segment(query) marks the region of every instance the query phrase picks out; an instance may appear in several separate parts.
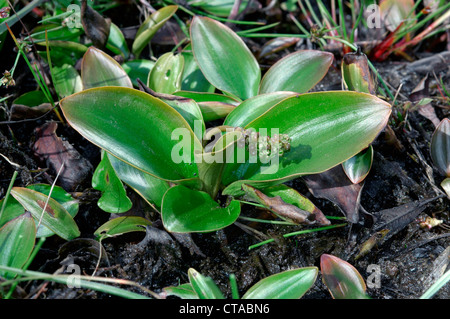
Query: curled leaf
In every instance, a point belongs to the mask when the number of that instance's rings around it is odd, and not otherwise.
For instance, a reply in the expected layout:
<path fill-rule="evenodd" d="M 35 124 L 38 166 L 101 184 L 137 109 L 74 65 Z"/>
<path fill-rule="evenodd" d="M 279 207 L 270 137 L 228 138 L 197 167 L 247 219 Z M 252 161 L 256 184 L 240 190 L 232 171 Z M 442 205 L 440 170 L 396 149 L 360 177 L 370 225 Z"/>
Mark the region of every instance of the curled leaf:
<path fill-rule="evenodd" d="M 243 189 L 250 198 L 258 203 L 263 205 L 272 212 L 279 217 L 283 219 L 291 222 L 297 224 L 312 224 L 315 222 L 314 217 L 310 212 L 301 209 L 296 206 L 284 202 L 280 196 L 270 197 L 265 194 L 259 190 L 248 185 L 243 184 L 242 187 Z"/>
<path fill-rule="evenodd" d="M 437 127 L 434 132 L 431 141 L 431 155 L 434 165 L 443 173 L 448 177 L 450 177 L 450 121 L 448 118 L 444 118 Z"/>
<path fill-rule="evenodd" d="M 367 299 L 369 298 L 366 292 L 366 286 L 364 280 L 354 266 L 339 258 L 328 254 L 323 254 L 320 259 L 320 265 L 323 282 L 327 287 L 331 295 L 335 299 Z"/>

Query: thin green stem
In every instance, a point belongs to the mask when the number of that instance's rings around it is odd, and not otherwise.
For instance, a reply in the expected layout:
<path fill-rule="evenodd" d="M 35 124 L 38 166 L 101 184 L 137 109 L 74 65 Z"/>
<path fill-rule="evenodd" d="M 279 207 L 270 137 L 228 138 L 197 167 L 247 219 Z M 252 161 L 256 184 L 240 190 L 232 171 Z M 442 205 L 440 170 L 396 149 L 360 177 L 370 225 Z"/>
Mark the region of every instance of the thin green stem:
<path fill-rule="evenodd" d="M 316 24 L 320 27 L 324 26 L 316 14 L 314 10 L 311 5 L 310 1 L 309 0 L 305 0 L 306 4 L 306 5 L 314 20 Z"/>
<path fill-rule="evenodd" d="M 421 299 L 429 299 L 440 290 L 443 286 L 449 282 L 450 282 L 450 270 L 449 270 L 435 282 L 420 298 Z"/>
<path fill-rule="evenodd" d="M 110 278 L 86 276 L 73 274 L 71 275 L 55 275 L 34 271 L 24 270 L 16 268 L 0 265 L 0 270 L 15 273 L 22 277 L 5 281 L 0 283 L 0 286 L 7 286 L 17 281 L 21 281 L 42 280 L 55 282 L 68 285 L 67 284 L 72 283 L 77 284 L 81 287 L 106 293 L 124 298 L 139 299 L 149 299 L 148 297 L 110 285 L 103 284 L 100 282 L 105 282 L 115 284 L 119 284 L 133 286 L 141 289 L 151 295 L 155 298 L 159 299 L 160 297 L 158 294 L 147 289 L 134 282 L 127 280 Z"/>
<path fill-rule="evenodd" d="M 0 213 L 0 222 L 2 218 L 2 215 L 6 206 L 7 201 L 10 195 L 10 193 L 12 189 L 18 174 L 18 172 L 19 171 L 15 170 L 12 177 L 8 187 L 7 191 L 3 200 L 3 201 Z"/>
<path fill-rule="evenodd" d="M 264 37 L 271 38 L 284 37 L 303 38 L 309 38 L 309 36 L 301 34 L 289 34 L 271 33 L 256 33 L 254 34 L 243 34 L 240 36 L 245 37 L 249 37 L 260 38 Z"/>
<path fill-rule="evenodd" d="M 343 1 L 338 1 L 339 10 L 340 20 L 340 26 L 342 37 L 345 39 L 347 39 L 347 34 L 345 22 L 345 16 L 343 8 Z"/>
<path fill-rule="evenodd" d="M 231 291 L 232 299 L 240 299 L 239 295 L 237 282 L 236 280 L 236 276 L 234 274 L 230 274 L 229 276 L 230 282 Z"/>
<path fill-rule="evenodd" d="M 311 233 L 319 231 L 332 229 L 346 226 L 348 224 L 346 223 L 342 223 L 344 224 L 339 224 L 326 226 L 312 229 L 303 230 L 290 233 L 283 235 L 284 238 Z M 275 239 L 271 238 L 273 239 L 266 240 L 254 245 L 249 246 L 249 250 L 262 246 L 262 245 L 270 243 L 275 241 Z"/>
<path fill-rule="evenodd" d="M 239 219 L 255 222 L 273 224 L 283 225 L 294 226 L 298 224 L 290 223 L 292 222 L 273 220 L 267 220 L 254 218 L 242 216 L 239 216 Z"/>
<path fill-rule="evenodd" d="M 240 31 L 235 32 L 239 35 L 252 33 L 268 29 L 276 26 L 280 24 L 279 22 L 278 22 L 267 25 L 250 29 L 241 31 Z"/>

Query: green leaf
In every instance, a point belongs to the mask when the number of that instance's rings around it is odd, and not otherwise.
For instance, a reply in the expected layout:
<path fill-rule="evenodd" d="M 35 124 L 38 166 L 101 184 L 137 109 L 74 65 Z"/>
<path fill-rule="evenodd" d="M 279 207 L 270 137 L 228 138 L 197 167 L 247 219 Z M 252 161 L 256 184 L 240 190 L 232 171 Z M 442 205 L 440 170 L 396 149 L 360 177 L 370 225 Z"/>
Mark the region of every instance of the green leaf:
<path fill-rule="evenodd" d="M 60 98 L 62 98 L 81 91 L 83 87 L 81 77 L 75 68 L 72 65 L 64 64 L 60 67 L 54 65 L 52 69 L 55 89 L 57 92 Z"/>
<path fill-rule="evenodd" d="M 132 52 L 137 59 L 145 47 L 151 40 L 158 30 L 163 26 L 166 21 L 170 19 L 177 10 L 178 6 L 174 5 L 170 5 L 162 8 L 156 11 L 149 16 L 140 27 L 137 32 L 135 39 L 132 46 Z"/>
<path fill-rule="evenodd" d="M 225 119 L 224 124 L 225 125 L 236 127 L 245 127 L 249 123 L 266 112 L 268 110 L 278 103 L 287 98 L 297 95 L 296 93 L 292 92 L 274 92 L 272 93 L 260 94 L 254 97 L 248 99 L 244 101 L 231 112 Z"/>
<path fill-rule="evenodd" d="M 61 187 L 54 185 L 54 186 L 47 184 L 33 184 L 26 187 L 27 188 L 43 194 L 47 196 L 51 193 L 50 197 L 59 203 L 70 215 L 73 219 L 76 216 L 79 210 L 79 203 L 68 193 Z M 48 237 L 54 235 L 55 233 L 45 226 L 41 224 L 37 229 L 37 233 L 36 237 Z M 37 227 L 39 220 L 34 220 Z"/>
<path fill-rule="evenodd" d="M 177 185 L 169 189 L 164 196 L 163 201 L 161 214 L 164 227 L 170 232 L 186 233 L 187 232 L 208 232 L 220 229 L 230 225 L 237 219 L 240 213 L 240 203 L 234 200 L 226 207 L 222 207 L 210 197 L 207 193 L 193 190 L 181 185 Z"/>
<path fill-rule="evenodd" d="M 117 176 L 115 171 L 109 160 L 109 158 L 103 151 L 101 161 L 94 172 L 92 179 L 92 184 L 93 188 L 102 192 L 102 195 L 97 203 L 98 205 L 103 211 L 116 214 L 128 211 L 132 206 L 132 202 L 128 197 L 121 181 Z"/>
<path fill-rule="evenodd" d="M 332 91 L 324 92 L 308 93 L 286 99 L 277 104 L 261 116 L 245 126 L 247 130 L 251 128 L 263 135 L 271 135 L 275 133 L 286 134 L 290 137 L 290 150 L 280 157 L 274 157 L 270 163 L 264 164 L 259 161 L 255 163 L 250 162 L 251 158 L 247 155 L 245 159 L 236 158 L 228 158 L 224 169 L 222 181 L 223 185 L 227 186 L 223 193 L 227 195 L 242 195 L 241 185 L 244 183 L 259 188 L 282 183 L 302 175 L 319 173 L 328 170 L 355 155 L 368 146 L 385 126 L 391 113 L 390 105 L 374 96 L 364 93 Z"/>
<path fill-rule="evenodd" d="M 79 236 L 80 232 L 77 225 L 71 216 L 64 207 L 55 200 L 42 193 L 22 187 L 14 187 L 11 191 L 11 195 L 28 211 L 29 211 L 35 220 L 41 221 L 43 225 L 65 240 L 70 240 Z M 47 199 L 48 201 L 46 206 Z"/>
<path fill-rule="evenodd" d="M 73 128 L 93 143 L 116 157 L 133 166 L 156 177 L 170 181 L 189 180 L 197 184 L 198 169 L 194 159 L 194 149 L 202 149 L 200 142 L 182 116 L 171 107 L 160 100 L 148 94 L 134 89 L 119 87 L 103 87 L 83 91 L 63 99 L 60 104 L 66 118 Z M 163 121 L 154 119 L 165 119 Z"/>
<path fill-rule="evenodd" d="M 205 92 L 182 91 L 178 91 L 173 93 L 173 95 L 192 99 L 196 101 L 197 103 L 210 102 L 218 102 L 228 104 L 235 106 L 239 105 L 240 103 L 241 102 L 231 97 L 221 94 Z"/>
<path fill-rule="evenodd" d="M 6 204 L 5 204 L 3 212 L 1 216 L 0 223 L 0 227 L 4 226 L 6 223 L 21 215 L 25 213 L 25 210 L 21 204 L 13 197 L 12 196 L 8 196 Z M 5 198 L 3 198 L 0 202 L 0 207 L 3 207 L 3 204 L 5 200 Z"/>
<path fill-rule="evenodd" d="M 222 17 L 228 17 L 235 2 L 234 0 L 205 0 L 201 1 L 195 0 L 189 0 L 188 2 L 191 6 L 200 8 L 214 15 Z M 245 9 L 248 4 L 249 0 L 242 0 L 239 11 L 240 12 Z"/>
<path fill-rule="evenodd" d="M 119 27 L 113 23 L 111 23 L 110 28 L 109 36 L 106 44 L 106 48 L 118 55 L 122 55 L 126 61 L 128 59 L 130 54 L 129 49 L 123 34 Z"/>
<path fill-rule="evenodd" d="M 431 155 L 434 165 L 443 173 L 448 177 L 450 177 L 450 121 L 448 118 L 444 118 L 436 128 L 433 134 L 431 141 Z"/>
<path fill-rule="evenodd" d="M 25 213 L 10 221 L 0 228 L 0 265 L 17 268 L 21 268 L 26 262 L 31 254 L 35 244 L 36 228 L 33 219 L 29 213 Z M 0 277 L 10 279 L 16 276 L 15 274 L 8 272 L 0 271 Z"/>
<path fill-rule="evenodd" d="M 138 216 L 124 216 L 120 217 L 114 218 L 105 223 L 97 229 L 94 233 L 95 236 L 102 239 L 111 237 L 115 237 L 126 233 L 138 231 L 145 232 L 146 230 L 146 225 L 150 226 L 153 224 L 148 220 Z"/>
<path fill-rule="evenodd" d="M 337 257 L 323 253 L 320 260 L 320 267 L 324 284 L 326 285 L 331 295 L 335 299 L 368 299 L 369 297 L 366 292 L 366 286 L 364 280 L 356 269 L 349 263 Z"/>
<path fill-rule="evenodd" d="M 139 85 L 137 81 L 138 78 L 145 81 L 148 77 L 151 70 L 154 66 L 155 62 L 150 60 L 141 59 L 137 59 L 137 60 L 128 61 L 122 64 L 122 67 L 126 73 L 127 73 L 131 80 L 134 86 L 138 87 Z"/>
<path fill-rule="evenodd" d="M 51 193 L 51 197 L 64 207 L 73 219 L 77 215 L 79 207 L 78 201 L 76 200 L 60 186 L 54 186 L 47 184 L 33 184 L 26 187 L 27 188 L 41 193 L 47 196 Z M 26 212 L 24 208 L 13 196 L 9 196 L 0 222 L 0 227 L 4 225 L 7 222 Z M 37 228 L 36 238 L 53 236 L 55 233 L 41 223 L 38 228 L 39 221 L 35 219 L 35 223 Z M 3 204 L 4 198 L 0 202 L 0 206 Z"/>
<path fill-rule="evenodd" d="M 214 92 L 215 88 L 209 83 L 201 71 L 194 57 L 189 44 L 181 53 L 184 58 L 184 67 L 181 84 L 181 90 L 199 92 Z"/>
<path fill-rule="evenodd" d="M 187 91 L 180 91 L 173 93 L 173 95 L 192 99 L 196 101 L 201 111 L 203 119 L 206 122 L 225 118 L 240 102 L 228 96 L 222 94 L 197 92 Z"/>
<path fill-rule="evenodd" d="M 373 148 L 371 144 L 369 147 L 346 161 L 342 163 L 343 168 L 345 173 L 352 183 L 357 184 L 363 181 L 369 173 L 372 165 L 373 157 Z"/>
<path fill-rule="evenodd" d="M 168 52 L 159 57 L 149 74 L 147 86 L 156 92 L 161 93 L 171 94 L 181 89 L 181 83 L 184 65 L 184 60 L 183 56 L 179 54 L 175 56 L 172 52 Z"/>
<path fill-rule="evenodd" d="M 167 296 L 176 296 L 182 299 L 199 299 L 199 298 L 198 294 L 194 291 L 194 289 L 190 283 L 186 283 L 178 286 L 164 287 L 163 290 Z"/>
<path fill-rule="evenodd" d="M 197 62 L 207 80 L 218 89 L 235 96 L 243 100 L 255 96 L 258 92 L 258 88 L 261 77 L 261 73 L 259 65 L 252 53 L 238 35 L 225 25 L 212 19 L 204 17 L 194 17 L 190 29 L 192 48 Z"/>
<path fill-rule="evenodd" d="M 13 106 L 14 104 L 25 105 L 31 107 L 38 106 L 43 103 L 47 103 L 48 101 L 43 92 L 39 90 L 34 90 L 36 91 L 30 91 L 21 95 L 12 102 Z"/>
<path fill-rule="evenodd" d="M 222 293 L 218 287 L 210 277 L 204 276 L 191 267 L 188 271 L 188 275 L 190 283 L 200 299 L 225 299 Z"/>
<path fill-rule="evenodd" d="M 107 86 L 120 86 L 132 88 L 133 86 L 131 80 L 121 66 L 111 57 L 102 51 L 94 47 L 90 47 L 83 57 L 81 68 L 81 75 L 84 89 Z"/>
<path fill-rule="evenodd" d="M 261 82 L 259 93 L 267 93 L 279 91 L 291 91 L 299 93 L 306 93 L 311 89 L 326 75 L 334 57 L 332 53 L 313 50 L 299 50 L 284 57 L 274 64 L 265 74 Z"/>
<path fill-rule="evenodd" d="M 168 182 L 144 172 L 118 159 L 110 154 L 108 154 L 109 160 L 117 175 L 121 180 L 135 191 L 151 206 L 157 211 L 161 211 L 162 200 L 165 193 L 170 187 Z"/>
<path fill-rule="evenodd" d="M 315 282 L 318 272 L 317 267 L 306 267 L 302 268 L 289 270 L 276 274 L 272 275 L 261 280 L 249 289 L 241 299 L 299 299 L 310 289 Z"/>
<path fill-rule="evenodd" d="M 71 65 L 75 65 L 77 63 L 78 59 L 82 58 L 88 49 L 88 47 L 84 45 L 77 42 L 67 41 L 62 41 L 57 40 L 53 41 L 48 41 L 48 46 L 49 46 L 52 65 L 61 67 L 65 64 Z M 48 62 L 47 59 L 47 54 L 46 50 L 44 51 L 38 51 L 41 57 Z M 47 42 L 39 42 L 35 44 L 42 46 L 47 47 Z"/>

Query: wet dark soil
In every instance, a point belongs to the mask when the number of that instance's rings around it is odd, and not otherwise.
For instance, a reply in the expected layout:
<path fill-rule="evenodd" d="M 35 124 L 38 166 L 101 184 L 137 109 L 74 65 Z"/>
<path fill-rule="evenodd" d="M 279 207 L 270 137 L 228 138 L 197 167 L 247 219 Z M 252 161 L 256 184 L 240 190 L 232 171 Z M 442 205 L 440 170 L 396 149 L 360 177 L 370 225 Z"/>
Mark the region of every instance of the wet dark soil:
<path fill-rule="evenodd" d="M 351 262 L 367 281 L 369 295 L 376 299 L 406 299 L 417 298 L 448 268 L 450 252 L 450 232 L 443 227 L 421 228 L 416 219 L 429 216 L 443 220 L 443 224 L 450 225 L 449 200 L 438 186 L 444 177 L 433 167 L 429 151 L 431 136 L 435 128 L 432 122 L 413 108 L 406 110 L 409 95 L 426 75 L 430 76 L 429 97 L 440 97 L 433 73 L 442 78 L 446 87 L 450 87 L 450 69 L 447 63 L 434 65 L 434 69 L 409 62 L 390 60 L 376 65 L 381 75 L 394 91 L 401 86 L 393 114 L 403 113 L 407 117 L 393 120 L 391 127 L 397 139 L 385 131 L 373 143 L 375 153 L 373 166 L 362 188 L 360 202 L 363 209 L 380 221 L 386 210 L 406 204 L 438 197 L 425 205 L 416 218 L 398 228 L 393 236 L 377 245 L 365 256 L 356 259 L 358 247 L 374 233 L 374 226 L 359 224 L 283 239 L 283 234 L 306 228 L 306 226 L 288 226 L 252 223 L 240 220 L 233 225 L 217 232 L 184 236 L 167 233 L 161 225 L 158 215 L 129 189 L 128 192 L 134 203 L 132 214 L 144 216 L 154 221 L 154 225 L 145 233 L 132 233 L 104 240 L 101 260 L 97 242 L 93 242 L 93 232 L 112 216 L 97 208 L 98 193 L 92 190 L 89 177 L 71 191 L 82 199 L 79 212 L 75 219 L 82 233 L 79 239 L 67 243 L 55 236 L 47 239 L 29 269 L 50 273 L 61 272 L 68 263 L 79 264 L 83 273 L 127 279 L 158 293 L 165 287 L 188 282 L 187 270 L 192 267 L 204 275 L 212 277 L 226 296 L 230 297 L 229 274 L 235 274 L 241 295 L 260 279 L 287 269 L 309 266 L 319 266 L 320 255 L 331 254 Z M 37 159 L 32 150 L 36 129 L 48 121 L 58 121 L 52 113 L 38 120 L 0 126 L 0 153 L 21 166 L 15 186 L 22 186 L 34 183 L 52 183 L 57 173 L 51 170 L 39 171 L 48 166 Z M 18 294 L 23 298 L 70 299 L 97 299 L 110 298 L 106 294 L 89 290 L 71 289 L 59 284 L 32 282 L 22 286 Z M 58 125 L 57 135 L 72 144 L 77 151 L 95 167 L 100 159 L 100 151 L 67 126 Z M 342 211 L 333 203 L 325 199 L 315 198 L 300 177 L 289 184 L 308 197 L 328 216 L 343 216 Z M 19 66 L 18 74 L 23 74 L 15 88 L 1 89 L 2 95 L 24 93 L 34 86 L 32 78 L 24 66 Z M 315 90 L 341 89 L 341 82 L 337 58 L 336 64 Z M 0 198 L 5 196 L 14 168 L 4 160 L 0 160 Z M 319 274 L 318 280 L 304 298 L 331 299 L 330 295 Z M 448 117 L 449 105 L 435 98 L 431 104 L 438 119 Z M 434 297 L 440 299 L 450 299 L 450 285 L 446 284 Z M 243 205 L 242 214 L 247 215 L 264 213 L 251 206 Z M 276 238 L 275 242 L 252 249 L 248 247 L 268 238 Z M 438 55 L 429 53 L 417 56 L 416 61 Z M 380 282 L 376 282 L 375 270 L 379 270 Z M 131 287 L 130 290 L 143 293 L 140 289 Z M 286 49 L 277 58 L 287 53 Z"/>

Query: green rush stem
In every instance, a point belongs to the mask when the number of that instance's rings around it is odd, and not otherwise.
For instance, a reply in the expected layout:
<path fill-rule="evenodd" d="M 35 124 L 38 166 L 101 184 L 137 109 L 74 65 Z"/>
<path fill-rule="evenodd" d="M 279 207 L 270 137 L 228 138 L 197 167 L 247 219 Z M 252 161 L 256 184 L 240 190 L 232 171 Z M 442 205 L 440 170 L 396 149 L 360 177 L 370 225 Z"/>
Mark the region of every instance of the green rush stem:
<path fill-rule="evenodd" d="M 15 63 L 14 61 L 13 69 L 12 67 L 10 74 L 11 72 L 11 77 L 13 78 L 14 73 L 20 57 L 20 53 L 18 52 L 16 56 Z"/>
<path fill-rule="evenodd" d="M 311 233 L 319 231 L 337 228 L 346 226 L 348 224 L 346 223 L 342 223 L 344 224 L 339 224 L 326 226 L 312 229 L 303 230 L 295 232 L 290 233 L 283 235 L 284 238 Z M 265 244 L 270 243 L 275 241 L 275 239 L 271 238 L 273 239 L 266 240 L 254 245 L 249 246 L 248 250 L 250 250 L 256 248 Z"/>
<path fill-rule="evenodd" d="M 436 293 L 446 284 L 449 282 L 450 282 L 450 270 L 449 270 L 435 282 L 420 298 L 421 299 L 429 299 Z"/>
<path fill-rule="evenodd" d="M 360 5 L 360 11 L 355 23 L 351 31 L 350 38 L 350 42 L 352 42 L 353 44 L 354 40 L 355 32 L 359 25 L 361 21 L 364 14 L 364 6 L 361 2 Z"/>
<path fill-rule="evenodd" d="M 74 13 L 74 9 L 73 11 L 68 11 L 55 16 L 44 19 L 43 19 L 40 21 L 38 21 L 39 24 L 52 20 L 60 18 L 65 18 L 63 17 L 69 16 Z"/>
<path fill-rule="evenodd" d="M 229 276 L 231 291 L 232 299 L 240 299 L 239 296 L 238 287 L 236 279 L 236 276 L 234 274 L 230 274 Z"/>
<path fill-rule="evenodd" d="M 55 81 L 53 73 L 52 63 L 51 59 L 49 43 L 48 38 L 48 34 L 46 29 L 45 31 L 46 49 L 48 64 L 49 65 L 50 73 L 52 79 L 53 85 L 55 85 Z M 56 94 L 58 95 L 57 91 Z M 59 100 L 59 95 L 58 98 Z"/>
<path fill-rule="evenodd" d="M 41 248 L 44 243 L 46 239 L 45 237 L 41 237 L 38 242 L 35 246 L 25 265 L 22 268 L 22 270 L 27 270 L 30 265 Z M 20 281 L 15 281 L 11 286 L 9 291 L 7 295 L 6 294 L 5 299 L 9 299 L 10 298 L 19 282 Z"/>
<path fill-rule="evenodd" d="M 250 29 L 236 32 L 239 35 L 250 33 L 253 33 L 259 31 L 268 29 L 276 26 L 280 24 L 279 22 L 278 22 L 267 25 Z"/>
<path fill-rule="evenodd" d="M 3 200 L 3 201 L 0 213 L 0 221 L 2 217 L 2 215 L 6 206 L 7 201 L 16 179 L 19 171 L 15 170 L 12 177 L 8 187 L 7 191 Z"/>
<path fill-rule="evenodd" d="M 313 9 L 309 0 L 305 0 L 306 6 L 307 6 L 309 11 L 310 11 L 313 18 L 316 24 L 320 26 L 318 27 L 322 27 L 323 26 L 321 22 L 318 18 L 314 10 Z"/>
<path fill-rule="evenodd" d="M 300 30 L 304 34 L 308 36 L 310 36 L 310 34 L 302 24 L 296 19 L 294 15 L 290 13 L 289 15 L 291 19 L 296 25 Z"/>
<path fill-rule="evenodd" d="M 282 225 L 295 226 L 296 224 L 290 222 L 284 221 L 268 220 L 253 218 L 249 217 L 239 216 L 239 220 L 240 219 L 248 221 L 263 223 L 275 224 Z"/>
<path fill-rule="evenodd" d="M 300 34 L 281 34 L 273 33 L 275 34 L 269 33 L 258 33 L 254 34 L 241 34 L 242 37 L 253 37 L 257 38 L 266 37 L 270 38 L 283 37 L 303 38 L 308 38 L 311 36 Z"/>
<path fill-rule="evenodd" d="M 345 23 L 345 17 L 343 7 L 343 1 L 338 1 L 339 10 L 340 20 L 340 26 L 342 34 L 342 37 L 345 39 L 347 39 L 347 35 Z"/>
<path fill-rule="evenodd" d="M 50 94 L 47 86 L 43 80 L 42 76 L 38 70 L 39 77 L 36 73 L 36 72 L 32 66 L 26 54 L 18 42 L 14 34 L 10 28 L 8 24 L 6 24 L 6 26 L 18 49 L 28 66 L 40 88 L 45 96 L 52 106 L 55 113 L 58 117 L 60 121 L 64 123 L 60 114 L 56 108 L 53 100 Z M 42 79 L 42 83 L 40 79 Z M 36 68 L 37 70 L 37 65 Z"/>

